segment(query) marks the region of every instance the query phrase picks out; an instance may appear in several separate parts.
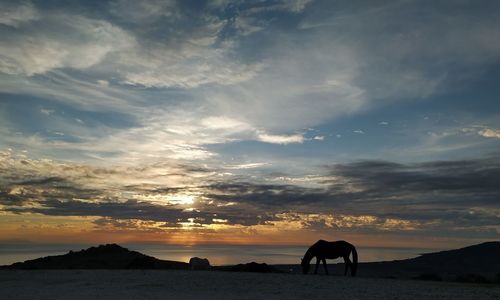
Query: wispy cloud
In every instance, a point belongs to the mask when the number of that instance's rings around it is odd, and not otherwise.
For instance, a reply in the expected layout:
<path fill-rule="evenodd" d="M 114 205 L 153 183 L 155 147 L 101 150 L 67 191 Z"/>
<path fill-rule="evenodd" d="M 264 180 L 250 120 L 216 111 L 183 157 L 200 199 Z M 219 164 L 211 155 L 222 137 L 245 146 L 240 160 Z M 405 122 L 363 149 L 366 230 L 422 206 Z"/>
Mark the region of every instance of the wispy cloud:
<path fill-rule="evenodd" d="M 226 169 L 230 169 L 228 170 L 236 169 L 234 170 L 241 169 L 252 169 L 262 167 L 270 164 L 268 163 L 243 163 L 245 164 L 231 165 L 227 165 L 223 167 Z"/>
<path fill-rule="evenodd" d="M 152 0 L 148 0 L 139 2 L 128 0 L 118 0 L 109 2 L 109 11 L 114 15 L 126 22 L 131 22 L 141 24 L 154 22 L 163 17 L 175 17 L 177 10 L 177 6 L 175 1 L 169 0 L 164 1 Z"/>
<path fill-rule="evenodd" d="M 22 74 L 30 76 L 36 74 L 42 74 L 55 69 L 68 68 L 84 69 L 95 65 L 101 61 L 110 53 L 119 51 L 131 46 L 136 41 L 128 33 L 106 21 L 92 19 L 76 15 L 55 14 L 45 15 L 35 21 L 24 24 L 22 36 L 16 33 L 17 29 L 7 33 L 3 38 L 11 41 L 7 43 L 2 43 L 1 50 L 3 55 L 0 61 L 0 71 L 7 74 L 18 75 Z M 52 29 L 54 27 L 64 28 L 64 34 L 60 34 Z M 80 37 L 75 40 L 75 36 Z"/>
<path fill-rule="evenodd" d="M 42 108 L 41 110 L 40 108 L 40 112 L 43 114 L 48 116 L 49 115 L 53 114 L 56 111 L 51 109 Z"/>
<path fill-rule="evenodd" d="M 26 22 L 30 22 L 38 19 L 39 15 L 37 10 L 31 2 L 27 1 L 23 1 L 17 5 L 8 2 L 2 4 L 2 12 L 0 12 L 0 24 L 2 24 L 10 26 L 17 27 L 21 24 Z"/>
<path fill-rule="evenodd" d="M 484 137 L 489 138 L 500 138 L 500 130 L 495 130 L 488 128 L 486 128 L 479 131 L 478 130 L 478 134 Z"/>
<path fill-rule="evenodd" d="M 267 143 L 280 144 L 301 143 L 305 142 L 304 141 L 304 137 L 302 134 L 286 135 L 274 135 L 266 133 L 261 132 L 257 134 L 258 141 L 259 140 Z"/>

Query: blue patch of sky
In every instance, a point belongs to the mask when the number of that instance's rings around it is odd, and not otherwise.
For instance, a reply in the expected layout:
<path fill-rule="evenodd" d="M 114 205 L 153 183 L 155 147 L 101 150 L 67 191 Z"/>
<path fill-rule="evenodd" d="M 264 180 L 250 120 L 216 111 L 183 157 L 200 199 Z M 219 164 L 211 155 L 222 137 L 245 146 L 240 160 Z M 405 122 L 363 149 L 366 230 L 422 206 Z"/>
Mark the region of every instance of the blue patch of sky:
<path fill-rule="evenodd" d="M 130 105 L 138 107 L 145 108 L 160 106 L 174 106 L 177 104 L 185 104 L 198 99 L 183 88 L 171 87 L 166 88 L 160 87 L 146 87 L 138 85 L 125 84 L 121 75 L 113 71 L 107 70 L 98 70 L 94 69 L 90 70 L 64 69 L 64 73 L 74 79 L 93 84 L 97 84 L 99 80 L 105 81 L 109 85 L 110 89 L 105 89 L 105 93 L 111 96 L 127 101 Z M 133 116 L 123 115 L 124 122 L 130 123 L 130 128 L 139 125 Z M 45 77 L 36 74 L 35 77 Z M 106 110 L 113 111 L 112 107 Z M 51 76 L 55 76 L 53 73 Z"/>
<path fill-rule="evenodd" d="M 103 127 L 118 129 L 124 129 L 134 127 L 138 125 L 133 116 L 111 111 L 104 112 L 79 110 L 75 106 L 47 99 L 26 95 L 18 95 L 1 93 L 0 96 L 0 106 L 4 121 L 5 120 L 9 122 L 3 126 L 12 126 L 13 130 L 22 132 L 24 134 L 37 134 L 46 135 L 53 138 L 53 134 L 47 133 L 59 132 L 80 126 L 83 126 L 90 129 L 94 128 Z M 65 137 L 75 141 L 77 137 Z M 69 124 L 73 126 L 64 126 Z"/>

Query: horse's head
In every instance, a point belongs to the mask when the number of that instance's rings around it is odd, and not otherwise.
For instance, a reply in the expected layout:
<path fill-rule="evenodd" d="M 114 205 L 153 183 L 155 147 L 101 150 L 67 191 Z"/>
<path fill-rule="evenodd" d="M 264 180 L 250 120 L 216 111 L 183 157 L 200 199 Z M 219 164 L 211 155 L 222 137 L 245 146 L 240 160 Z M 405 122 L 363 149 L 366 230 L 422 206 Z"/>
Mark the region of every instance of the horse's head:
<path fill-rule="evenodd" d="M 301 261 L 301 265 L 303 273 L 303 274 L 307 274 L 309 272 L 310 266 L 309 262 L 303 259 Z"/>

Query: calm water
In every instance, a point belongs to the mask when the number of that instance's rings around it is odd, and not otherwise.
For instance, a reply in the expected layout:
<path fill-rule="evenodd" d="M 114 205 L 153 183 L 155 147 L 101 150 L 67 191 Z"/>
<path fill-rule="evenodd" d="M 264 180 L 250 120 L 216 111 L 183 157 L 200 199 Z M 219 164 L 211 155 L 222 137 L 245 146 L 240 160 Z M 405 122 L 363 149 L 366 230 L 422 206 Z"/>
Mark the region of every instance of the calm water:
<path fill-rule="evenodd" d="M 163 259 L 188 262 L 190 258 L 195 256 L 208 258 L 212 265 L 222 265 L 244 263 L 253 261 L 261 263 L 276 264 L 298 264 L 308 246 L 239 246 L 217 245 L 181 246 L 175 245 L 164 245 L 124 244 L 128 249 L 138 251 L 148 255 Z M 70 250 L 76 251 L 90 247 L 90 245 L 22 245 L 0 244 L 0 265 L 10 264 L 16 262 L 45 256 L 65 254 Z M 433 252 L 437 250 L 433 249 L 382 248 L 359 247 L 358 251 L 360 262 L 383 261 L 410 258 L 415 257 L 422 253 Z"/>

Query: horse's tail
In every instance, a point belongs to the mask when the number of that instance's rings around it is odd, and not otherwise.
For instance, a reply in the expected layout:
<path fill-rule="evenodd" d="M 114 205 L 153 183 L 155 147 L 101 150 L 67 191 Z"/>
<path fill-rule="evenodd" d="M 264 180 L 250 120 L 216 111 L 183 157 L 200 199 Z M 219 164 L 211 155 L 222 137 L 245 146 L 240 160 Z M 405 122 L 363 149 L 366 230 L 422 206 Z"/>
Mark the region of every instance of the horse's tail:
<path fill-rule="evenodd" d="M 351 252 L 352 252 L 353 259 L 351 267 L 351 275 L 354 276 L 356 275 L 357 268 L 358 264 L 358 256 L 356 248 L 355 249 L 354 245 L 350 245 L 352 246 Z"/>

